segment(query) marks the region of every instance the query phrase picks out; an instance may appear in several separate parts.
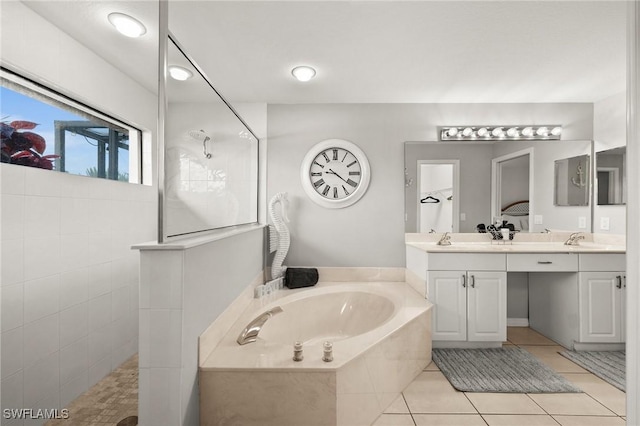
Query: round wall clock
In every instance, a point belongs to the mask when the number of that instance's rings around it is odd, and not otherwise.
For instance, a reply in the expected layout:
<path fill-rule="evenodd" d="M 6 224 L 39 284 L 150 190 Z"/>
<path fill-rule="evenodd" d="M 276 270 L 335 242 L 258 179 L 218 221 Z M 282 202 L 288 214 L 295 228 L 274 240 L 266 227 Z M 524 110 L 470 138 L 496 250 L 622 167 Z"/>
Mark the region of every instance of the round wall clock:
<path fill-rule="evenodd" d="M 308 196 L 319 205 L 329 208 L 341 208 L 349 206 L 356 202 L 363 196 L 367 189 L 370 181 L 370 167 L 365 153 L 356 145 L 349 141 L 338 139 L 329 139 L 314 145 L 305 156 L 301 166 L 301 179 L 303 188 Z"/>

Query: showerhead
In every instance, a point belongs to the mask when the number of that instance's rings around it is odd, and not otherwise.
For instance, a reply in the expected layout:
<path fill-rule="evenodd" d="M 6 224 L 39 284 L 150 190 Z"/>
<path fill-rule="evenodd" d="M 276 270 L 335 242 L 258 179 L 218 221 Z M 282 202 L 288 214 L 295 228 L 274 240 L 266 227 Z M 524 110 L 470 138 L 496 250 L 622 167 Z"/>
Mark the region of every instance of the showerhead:
<path fill-rule="evenodd" d="M 188 133 L 190 137 L 191 137 L 199 141 L 201 141 L 205 142 L 211 139 L 210 138 L 204 131 L 205 130 L 190 130 Z"/>
<path fill-rule="evenodd" d="M 203 151 L 206 158 L 209 159 L 212 157 L 212 153 L 207 152 L 207 144 L 206 146 L 207 141 L 211 140 L 211 138 L 203 131 L 205 130 L 190 130 L 188 133 L 190 137 L 199 141 L 202 141 L 203 147 Z"/>

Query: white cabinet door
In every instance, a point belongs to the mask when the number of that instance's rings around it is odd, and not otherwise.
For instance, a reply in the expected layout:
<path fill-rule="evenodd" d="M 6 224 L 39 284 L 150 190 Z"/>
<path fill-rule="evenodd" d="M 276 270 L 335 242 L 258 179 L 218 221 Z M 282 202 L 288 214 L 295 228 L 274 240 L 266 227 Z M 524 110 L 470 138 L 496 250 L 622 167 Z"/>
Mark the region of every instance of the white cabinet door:
<path fill-rule="evenodd" d="M 579 291 L 580 329 L 580 341 L 588 343 L 618 343 L 624 341 L 622 330 L 622 298 L 623 290 L 622 286 L 624 282 L 623 273 L 609 272 L 580 272 Z"/>
<path fill-rule="evenodd" d="M 465 341 L 467 338 L 467 327 L 466 304 L 467 300 L 466 277 L 465 271 L 427 271 L 427 291 L 428 299 L 434 304 L 433 313 L 433 322 L 432 326 L 433 340 Z"/>
<path fill-rule="evenodd" d="M 468 341 L 506 341 L 506 321 L 507 317 L 506 308 L 506 272 L 493 272 L 467 271 L 468 283 L 467 289 L 468 335 Z"/>

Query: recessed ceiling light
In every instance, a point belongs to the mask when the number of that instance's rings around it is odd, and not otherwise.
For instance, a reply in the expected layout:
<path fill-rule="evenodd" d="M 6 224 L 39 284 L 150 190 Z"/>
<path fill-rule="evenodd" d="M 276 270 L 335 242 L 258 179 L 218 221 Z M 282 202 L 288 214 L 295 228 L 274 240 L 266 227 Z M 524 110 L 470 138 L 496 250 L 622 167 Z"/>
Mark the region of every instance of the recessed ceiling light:
<path fill-rule="evenodd" d="M 193 76 L 193 73 L 189 70 L 183 67 L 174 65 L 172 65 L 168 67 L 168 69 L 169 73 L 172 78 L 176 80 L 183 81 L 187 80 Z"/>
<path fill-rule="evenodd" d="M 108 19 L 111 24 L 122 34 L 128 37 L 133 37 L 131 38 L 139 37 L 146 33 L 146 28 L 141 22 L 134 18 L 128 15 L 121 13 L 114 12 L 108 15 Z"/>
<path fill-rule="evenodd" d="M 300 81 L 305 82 L 311 80 L 316 74 L 315 69 L 309 66 L 300 66 L 293 68 L 291 72 L 294 77 Z"/>

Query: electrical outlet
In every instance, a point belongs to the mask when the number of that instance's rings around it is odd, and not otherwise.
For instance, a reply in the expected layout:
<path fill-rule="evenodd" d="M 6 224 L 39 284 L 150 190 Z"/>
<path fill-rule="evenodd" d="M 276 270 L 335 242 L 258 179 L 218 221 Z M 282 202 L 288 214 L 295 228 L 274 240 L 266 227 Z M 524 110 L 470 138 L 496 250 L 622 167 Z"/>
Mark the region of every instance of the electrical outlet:
<path fill-rule="evenodd" d="M 466 213 L 460 213 L 460 221 L 466 221 Z"/>
<path fill-rule="evenodd" d="M 582 216 L 579 216 L 578 219 L 578 228 L 581 229 L 585 229 L 586 227 L 586 217 Z"/>
<path fill-rule="evenodd" d="M 534 215 L 534 224 L 538 225 L 542 225 L 543 223 L 543 216 L 541 215 Z"/>
<path fill-rule="evenodd" d="M 610 222 L 609 217 L 601 217 L 600 220 L 600 229 L 603 230 L 609 230 L 610 228 Z"/>

